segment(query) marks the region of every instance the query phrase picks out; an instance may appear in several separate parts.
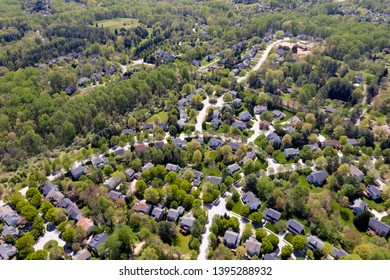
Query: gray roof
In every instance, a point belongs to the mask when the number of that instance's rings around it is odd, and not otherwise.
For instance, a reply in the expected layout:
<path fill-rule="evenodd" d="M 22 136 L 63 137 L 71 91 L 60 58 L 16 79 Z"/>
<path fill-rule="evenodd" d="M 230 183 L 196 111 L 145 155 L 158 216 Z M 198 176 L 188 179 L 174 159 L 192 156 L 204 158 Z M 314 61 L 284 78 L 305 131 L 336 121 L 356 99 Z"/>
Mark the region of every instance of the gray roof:
<path fill-rule="evenodd" d="M 64 197 L 64 195 L 59 191 L 53 190 L 55 191 L 50 192 L 47 197 L 51 199 L 51 202 L 52 200 L 54 204 L 58 204 Z"/>
<path fill-rule="evenodd" d="M 263 256 L 263 260 L 279 260 L 278 255 L 275 253 L 269 253 L 271 254 L 266 254 Z"/>
<path fill-rule="evenodd" d="M 172 208 L 168 210 L 167 219 L 167 220 L 176 222 L 180 215 L 180 214 L 179 210 L 175 209 L 172 209 Z"/>
<path fill-rule="evenodd" d="M 360 177 L 358 178 L 364 177 L 364 174 L 360 169 L 353 165 L 350 165 L 350 174 L 351 176 Z"/>
<path fill-rule="evenodd" d="M 122 193 L 117 191 L 112 190 L 108 193 L 108 197 L 113 200 L 118 200 L 116 199 L 123 198 L 124 200 L 125 196 Z"/>
<path fill-rule="evenodd" d="M 107 157 L 103 156 L 99 157 L 97 157 L 91 160 L 92 165 L 96 166 L 100 166 L 108 163 L 109 161 Z"/>
<path fill-rule="evenodd" d="M 96 253 L 98 253 L 98 249 L 100 244 L 103 244 L 106 240 L 108 236 L 107 232 L 105 232 L 95 235 L 89 243 L 89 247 Z"/>
<path fill-rule="evenodd" d="M 70 205 L 73 205 L 73 202 L 68 198 L 64 198 L 58 203 L 58 207 L 65 208 L 66 208 Z"/>
<path fill-rule="evenodd" d="M 285 132 L 288 134 L 290 134 L 294 132 L 295 130 L 295 128 L 291 126 L 287 126 L 285 129 Z"/>
<path fill-rule="evenodd" d="M 76 180 L 80 178 L 81 176 L 85 174 L 86 170 L 86 167 L 85 167 L 81 165 L 71 170 L 72 177 Z"/>
<path fill-rule="evenodd" d="M 304 230 L 304 226 L 300 223 L 294 219 L 291 219 L 287 221 L 287 226 L 288 230 L 294 234 L 299 234 L 303 232 Z"/>
<path fill-rule="evenodd" d="M 237 244 L 239 235 L 238 233 L 227 230 L 224 235 L 224 243 L 229 246 L 234 246 L 234 248 Z"/>
<path fill-rule="evenodd" d="M 124 172 L 128 178 L 133 178 L 133 177 L 135 173 L 136 172 L 132 169 L 130 168 L 128 169 Z"/>
<path fill-rule="evenodd" d="M 0 207 L 0 220 L 3 220 L 7 225 L 12 226 L 16 225 L 20 217 L 17 212 L 12 209 L 9 205 L 4 205 L 6 206 Z"/>
<path fill-rule="evenodd" d="M 265 105 L 256 105 L 254 108 L 254 113 L 256 114 L 260 114 L 266 111 L 267 111 L 267 106 Z"/>
<path fill-rule="evenodd" d="M 349 144 L 353 146 L 358 145 L 359 145 L 358 141 L 357 140 L 353 138 L 349 138 L 348 141 Z"/>
<path fill-rule="evenodd" d="M 252 159 L 253 160 L 256 156 L 256 154 L 255 153 L 251 151 L 252 152 L 250 152 L 246 155 L 245 155 L 241 161 L 244 165 L 245 163 L 248 159 Z"/>
<path fill-rule="evenodd" d="M 253 193 L 253 192 L 248 191 L 250 192 L 243 193 L 241 196 L 243 202 L 249 206 L 250 205 L 256 204 L 260 204 L 260 202 L 258 198 L 257 199 Z"/>
<path fill-rule="evenodd" d="M 342 249 L 340 249 L 336 247 L 334 247 L 333 250 L 332 254 L 335 259 L 338 259 L 347 255 L 348 255 L 348 253 Z"/>
<path fill-rule="evenodd" d="M 367 209 L 368 207 L 367 203 L 362 200 L 363 199 L 359 199 L 361 198 L 355 200 L 353 206 L 352 206 L 355 214 L 356 213 L 361 212 Z"/>
<path fill-rule="evenodd" d="M 296 124 L 297 122 L 301 122 L 301 121 L 297 116 L 293 116 L 289 121 L 290 124 Z"/>
<path fill-rule="evenodd" d="M 149 169 L 155 166 L 154 165 L 154 164 L 150 162 L 146 163 L 142 168 L 142 171 L 148 170 Z"/>
<path fill-rule="evenodd" d="M 325 171 L 315 171 L 317 172 L 313 172 L 308 176 L 306 178 L 309 183 L 313 183 L 319 185 L 320 185 L 325 181 L 329 174 Z"/>
<path fill-rule="evenodd" d="M 322 250 L 323 246 L 324 246 L 324 242 L 317 237 L 315 236 L 310 236 L 306 238 L 310 249 L 312 250 L 319 249 L 317 250 Z"/>
<path fill-rule="evenodd" d="M 206 176 L 205 178 L 205 182 L 208 182 L 216 184 L 219 186 L 222 182 L 223 181 L 221 177 L 213 176 Z"/>
<path fill-rule="evenodd" d="M 83 214 L 82 213 L 77 207 L 77 206 L 73 204 L 74 205 L 72 205 L 66 209 L 67 212 L 70 219 L 74 220 L 78 220 L 82 218 Z"/>
<path fill-rule="evenodd" d="M 194 217 L 190 216 L 186 215 L 188 216 L 181 217 L 180 220 L 180 227 L 185 229 L 187 230 L 191 228 L 194 223 L 196 219 Z"/>
<path fill-rule="evenodd" d="M 278 221 L 281 217 L 281 213 L 280 212 L 275 210 L 271 208 L 266 208 L 263 214 L 264 217 L 267 221 L 274 222 Z"/>
<path fill-rule="evenodd" d="M 172 144 L 173 143 L 177 146 L 184 149 L 186 148 L 187 142 L 186 140 L 183 140 L 179 138 L 176 138 L 172 140 Z"/>
<path fill-rule="evenodd" d="M 12 257 L 16 255 L 17 251 L 16 247 L 15 247 L 10 244 L 4 243 L 0 245 L 0 257 L 5 260 L 8 260 L 12 258 Z"/>
<path fill-rule="evenodd" d="M 288 148 L 284 150 L 284 156 L 287 157 L 295 157 L 300 155 L 299 149 L 292 148 Z"/>
<path fill-rule="evenodd" d="M 273 110 L 272 113 L 274 118 L 276 118 L 283 119 L 285 116 L 285 114 L 279 110 Z"/>
<path fill-rule="evenodd" d="M 104 185 L 111 189 L 113 189 L 117 187 L 121 182 L 121 179 L 118 177 L 114 177 L 107 179 L 104 183 Z"/>
<path fill-rule="evenodd" d="M 4 226 L 2 233 L 3 236 L 10 235 L 14 236 L 15 237 L 19 235 L 19 230 L 16 228 L 12 226 Z"/>
<path fill-rule="evenodd" d="M 50 182 L 46 183 L 42 188 L 42 192 L 45 197 L 52 191 L 54 190 L 58 190 L 58 189 L 55 185 Z"/>
<path fill-rule="evenodd" d="M 245 111 L 241 113 L 240 114 L 239 116 L 240 120 L 244 121 L 248 121 L 254 118 L 252 116 L 249 112 Z"/>
<path fill-rule="evenodd" d="M 228 142 L 230 143 L 226 144 L 232 148 L 232 151 L 237 151 L 239 149 L 240 145 L 238 143 L 232 142 Z"/>
<path fill-rule="evenodd" d="M 383 237 L 385 237 L 389 234 L 390 230 L 390 226 L 380 221 L 376 218 L 371 218 L 368 225 L 369 228 L 374 231 L 379 235 Z"/>
<path fill-rule="evenodd" d="M 380 197 L 382 195 L 382 191 L 380 189 L 373 185 L 368 185 L 366 189 L 367 194 L 368 194 L 373 197 Z"/>
<path fill-rule="evenodd" d="M 320 149 L 320 148 L 317 143 L 308 145 L 310 147 L 311 151 L 315 151 Z"/>
<path fill-rule="evenodd" d="M 79 251 L 78 251 L 76 255 L 72 258 L 75 260 L 89 260 L 91 258 L 91 254 L 90 253 L 87 249 L 83 249 Z"/>
<path fill-rule="evenodd" d="M 180 166 L 178 165 L 173 164 L 169 163 L 165 165 L 167 166 L 165 167 L 167 171 L 171 171 L 178 172 L 180 170 Z"/>
<path fill-rule="evenodd" d="M 184 215 L 183 214 L 185 210 L 184 207 L 180 206 L 176 209 L 178 210 L 180 215 Z"/>
<path fill-rule="evenodd" d="M 254 237 L 250 237 L 250 238 L 246 240 L 244 245 L 248 255 L 250 256 L 257 255 L 257 257 L 260 253 L 261 247 L 261 243 L 257 241 Z"/>
<path fill-rule="evenodd" d="M 245 122 L 238 121 L 234 121 L 236 122 L 233 122 L 232 126 L 236 127 L 242 130 L 246 129 L 247 127 Z"/>
<path fill-rule="evenodd" d="M 210 147 L 217 147 L 222 145 L 222 141 L 220 140 L 215 138 L 211 138 L 209 142 Z"/>
<path fill-rule="evenodd" d="M 227 171 L 231 174 L 235 173 L 236 172 L 240 172 L 242 171 L 240 167 L 237 163 L 233 163 L 235 164 L 232 164 L 227 167 Z"/>
<path fill-rule="evenodd" d="M 164 210 L 163 209 L 159 207 L 156 207 L 152 210 L 151 217 L 154 219 L 158 221 L 161 220 L 164 213 Z"/>
<path fill-rule="evenodd" d="M 267 140 L 271 140 L 279 144 L 281 143 L 281 138 L 274 132 L 270 133 L 266 138 Z"/>

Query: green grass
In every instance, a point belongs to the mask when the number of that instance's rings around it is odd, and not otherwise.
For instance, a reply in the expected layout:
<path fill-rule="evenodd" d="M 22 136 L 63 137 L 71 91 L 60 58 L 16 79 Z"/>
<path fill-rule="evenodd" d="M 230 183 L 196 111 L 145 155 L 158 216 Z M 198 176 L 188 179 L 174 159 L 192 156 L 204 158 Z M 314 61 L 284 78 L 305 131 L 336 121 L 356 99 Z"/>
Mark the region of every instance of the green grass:
<path fill-rule="evenodd" d="M 233 201 L 233 207 L 231 211 L 240 215 L 241 215 L 242 211 L 240 210 L 245 206 L 242 202 L 240 198 L 238 201 L 234 203 Z"/>
<path fill-rule="evenodd" d="M 305 186 L 310 187 L 310 185 L 307 181 L 305 176 L 304 175 L 300 175 L 298 178 L 298 184 L 302 186 Z"/>
<path fill-rule="evenodd" d="M 180 251 L 184 254 L 190 254 L 191 252 L 191 250 L 189 248 L 189 243 L 191 238 L 191 234 L 187 235 L 186 236 L 180 233 L 179 233 L 176 238 L 174 242 L 174 245 L 180 248 Z"/>
<path fill-rule="evenodd" d="M 267 222 L 264 227 L 275 233 L 276 233 L 276 231 L 274 225 L 271 223 Z"/>
<path fill-rule="evenodd" d="M 284 108 L 281 110 L 285 115 L 286 115 L 284 119 L 282 120 L 284 121 L 288 120 L 294 116 L 296 114 Z"/>
<path fill-rule="evenodd" d="M 287 102 L 287 101 L 291 100 L 291 94 L 287 93 L 283 93 L 282 95 L 281 93 L 282 100 L 283 102 Z"/>
<path fill-rule="evenodd" d="M 168 113 L 164 111 L 162 111 L 157 114 L 156 114 L 147 120 L 146 123 L 167 123 L 168 121 Z"/>
<path fill-rule="evenodd" d="M 376 203 L 375 201 L 367 199 L 366 197 L 363 197 L 363 199 L 367 204 L 370 208 L 374 209 L 379 212 L 381 212 L 385 211 L 385 207 L 384 207 L 383 203 Z"/>
<path fill-rule="evenodd" d="M 284 240 L 285 240 L 290 243 L 292 243 L 292 240 L 294 236 L 290 233 L 287 233 L 284 238 Z"/>
<path fill-rule="evenodd" d="M 111 31 L 115 31 L 115 29 L 118 29 L 118 32 L 121 27 L 126 28 L 124 29 L 132 28 L 138 26 L 138 19 L 128 18 L 117 18 L 115 19 L 103 20 L 95 22 L 96 25 L 97 23 L 100 28 L 103 25 L 104 28 L 109 28 Z"/>
<path fill-rule="evenodd" d="M 320 134 L 322 135 L 327 139 L 331 138 L 330 137 L 325 131 L 325 129 L 322 129 Z"/>

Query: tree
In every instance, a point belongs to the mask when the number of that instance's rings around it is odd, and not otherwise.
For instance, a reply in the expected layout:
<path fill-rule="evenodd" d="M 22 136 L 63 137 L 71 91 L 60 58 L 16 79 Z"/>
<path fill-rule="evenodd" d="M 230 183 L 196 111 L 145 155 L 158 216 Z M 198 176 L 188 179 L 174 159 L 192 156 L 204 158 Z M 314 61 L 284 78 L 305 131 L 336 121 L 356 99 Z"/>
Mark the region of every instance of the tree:
<path fill-rule="evenodd" d="M 158 190 L 154 188 L 149 188 L 144 191 L 144 197 L 146 201 L 153 204 L 157 204 L 160 200 L 160 196 Z"/>
<path fill-rule="evenodd" d="M 136 182 L 136 191 L 137 195 L 139 195 L 143 196 L 145 191 L 147 188 L 147 184 L 141 179 Z"/>
<path fill-rule="evenodd" d="M 372 256 L 371 250 L 369 245 L 365 243 L 358 245 L 354 248 L 353 253 L 359 256 L 364 260 L 369 260 L 373 257 Z"/>
<path fill-rule="evenodd" d="M 158 225 L 158 234 L 163 242 L 170 244 L 171 244 L 174 239 L 176 238 L 177 234 L 176 226 L 175 223 L 171 222 L 161 221 Z"/>
<path fill-rule="evenodd" d="M 30 254 L 34 252 L 34 250 L 33 246 L 35 243 L 33 236 L 29 233 L 27 233 L 21 237 L 15 242 L 15 246 L 17 250 L 19 258 L 24 259 Z"/>
<path fill-rule="evenodd" d="M 228 248 L 224 245 L 223 244 L 219 244 L 217 248 L 216 248 L 214 252 L 214 256 L 210 259 L 219 260 L 233 260 L 234 258 L 234 253 Z"/>
<path fill-rule="evenodd" d="M 256 224 L 260 224 L 262 222 L 263 216 L 261 212 L 254 212 L 250 214 L 248 218 L 252 221 L 252 223 Z"/>
<path fill-rule="evenodd" d="M 282 141 L 282 145 L 285 147 L 291 147 L 292 141 L 292 139 L 290 135 L 288 134 L 287 134 L 283 136 Z"/>
<path fill-rule="evenodd" d="M 235 254 L 236 252 L 236 259 L 239 260 L 245 260 L 246 258 L 246 250 L 244 246 L 238 246 L 236 249 Z"/>
<path fill-rule="evenodd" d="M 146 247 L 142 252 L 138 260 L 158 260 L 159 258 L 157 253 L 155 249 L 151 247 Z"/>
<path fill-rule="evenodd" d="M 45 250 L 38 250 L 33 253 L 29 254 L 26 259 L 27 260 L 47 260 L 48 256 L 48 252 Z"/>
<path fill-rule="evenodd" d="M 33 221 L 34 219 L 38 214 L 38 210 L 36 210 L 36 208 L 31 205 L 27 205 L 21 210 L 21 214 L 29 221 Z"/>
<path fill-rule="evenodd" d="M 202 153 L 198 150 L 196 150 L 193 155 L 193 162 L 198 165 L 199 164 L 201 163 L 202 159 Z"/>
<path fill-rule="evenodd" d="M 251 159 L 247 159 L 245 163 L 243 169 L 244 174 L 247 175 L 252 173 L 255 172 L 255 164 L 253 160 Z"/>
<path fill-rule="evenodd" d="M 306 248 L 308 244 L 307 245 L 307 241 L 305 237 L 306 236 L 301 235 L 297 235 L 293 237 L 292 242 L 291 242 L 295 250 L 301 251 L 305 248 Z"/>
<path fill-rule="evenodd" d="M 278 245 L 279 241 L 278 235 L 277 237 L 275 234 L 270 234 L 268 235 L 264 238 L 263 238 L 262 242 L 268 241 L 272 244 L 273 248 L 274 251 Z"/>
<path fill-rule="evenodd" d="M 261 253 L 264 254 L 271 253 L 274 249 L 274 248 L 270 241 L 268 240 L 263 240 L 262 243 L 261 249 Z"/>
<path fill-rule="evenodd" d="M 293 247 L 289 245 L 286 245 L 282 247 L 281 252 L 281 256 L 283 260 L 288 259 L 291 255 L 293 251 Z"/>
<path fill-rule="evenodd" d="M 366 211 L 361 212 L 356 215 L 353 220 L 353 222 L 355 226 L 359 231 L 363 232 L 367 231 L 369 221 L 371 217 L 371 216 L 370 212 L 366 210 Z"/>
<path fill-rule="evenodd" d="M 262 228 L 257 228 L 259 229 L 256 229 L 255 235 L 257 240 L 260 242 L 262 242 L 263 238 L 265 238 L 267 236 L 267 232 L 266 229 Z"/>
<path fill-rule="evenodd" d="M 253 228 L 252 224 L 246 224 L 244 227 L 242 234 L 241 241 L 243 245 L 247 239 L 251 236 L 252 236 L 253 232 Z"/>
<path fill-rule="evenodd" d="M 73 243 L 75 236 L 75 229 L 73 228 L 69 228 L 65 230 L 62 234 L 62 238 L 65 242 L 69 243 Z"/>
<path fill-rule="evenodd" d="M 276 233 L 277 231 L 278 233 L 286 229 L 286 222 L 282 220 L 280 220 L 276 222 L 274 226 L 275 226 Z"/>
<path fill-rule="evenodd" d="M 58 224 L 66 220 L 67 218 L 66 210 L 62 208 L 50 208 L 46 213 L 45 218 L 47 221 Z"/>

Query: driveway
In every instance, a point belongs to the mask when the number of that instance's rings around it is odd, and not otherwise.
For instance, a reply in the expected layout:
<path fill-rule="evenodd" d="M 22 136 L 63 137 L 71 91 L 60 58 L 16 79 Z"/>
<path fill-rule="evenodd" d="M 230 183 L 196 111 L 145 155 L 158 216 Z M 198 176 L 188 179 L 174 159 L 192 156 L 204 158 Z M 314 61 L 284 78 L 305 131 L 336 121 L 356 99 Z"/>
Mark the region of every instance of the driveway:
<path fill-rule="evenodd" d="M 49 223 L 46 223 L 45 226 L 46 230 L 47 229 L 45 233 L 42 237 L 38 239 L 36 243 L 33 247 L 34 247 L 35 251 L 40 250 L 41 250 L 45 247 L 44 246 L 48 241 L 55 240 L 58 242 L 58 246 L 63 247 L 66 243 L 58 236 L 62 233 L 55 227 L 54 230 L 52 227 L 50 230 L 50 226 Z"/>

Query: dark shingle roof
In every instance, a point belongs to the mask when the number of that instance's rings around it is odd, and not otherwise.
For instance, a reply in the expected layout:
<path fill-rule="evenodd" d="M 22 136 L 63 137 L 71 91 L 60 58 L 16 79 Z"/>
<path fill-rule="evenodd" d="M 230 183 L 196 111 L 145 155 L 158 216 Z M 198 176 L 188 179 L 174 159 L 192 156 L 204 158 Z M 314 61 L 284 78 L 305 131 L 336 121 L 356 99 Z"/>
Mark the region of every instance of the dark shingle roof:
<path fill-rule="evenodd" d="M 241 170 L 240 166 L 236 163 L 235 163 L 233 164 L 232 164 L 227 167 L 227 171 L 231 174 L 235 173 L 236 172 L 241 172 Z"/>
<path fill-rule="evenodd" d="M 379 235 L 383 237 L 385 237 L 389 234 L 390 230 L 390 226 L 382 222 L 375 218 L 371 218 L 368 225 L 369 228 L 374 231 Z"/>
<path fill-rule="evenodd" d="M 219 185 L 221 184 L 223 180 L 222 179 L 221 177 L 213 176 L 206 176 L 205 178 L 205 182 L 208 182 L 213 183 Z"/>
<path fill-rule="evenodd" d="M 227 230 L 224 235 L 224 243 L 228 245 L 229 246 L 236 246 L 237 244 L 238 239 L 239 235 L 238 233 Z"/>
<path fill-rule="evenodd" d="M 107 232 L 103 232 L 103 233 L 95 235 L 89 243 L 89 247 L 96 253 L 98 253 L 98 249 L 100 244 L 103 244 L 106 240 L 108 236 Z"/>
<path fill-rule="evenodd" d="M 299 234 L 303 232 L 304 230 L 304 226 L 300 223 L 294 219 L 289 219 L 287 223 L 287 227 L 289 231 L 295 234 Z"/>
<path fill-rule="evenodd" d="M 265 219 L 271 222 L 275 222 L 279 220 L 281 218 L 281 214 L 280 212 L 275 210 L 271 208 L 266 208 L 263 214 L 264 218 Z"/>
<path fill-rule="evenodd" d="M 167 219 L 167 220 L 176 222 L 180 215 L 180 214 L 179 210 L 175 209 L 172 209 L 172 208 L 168 210 Z"/>

